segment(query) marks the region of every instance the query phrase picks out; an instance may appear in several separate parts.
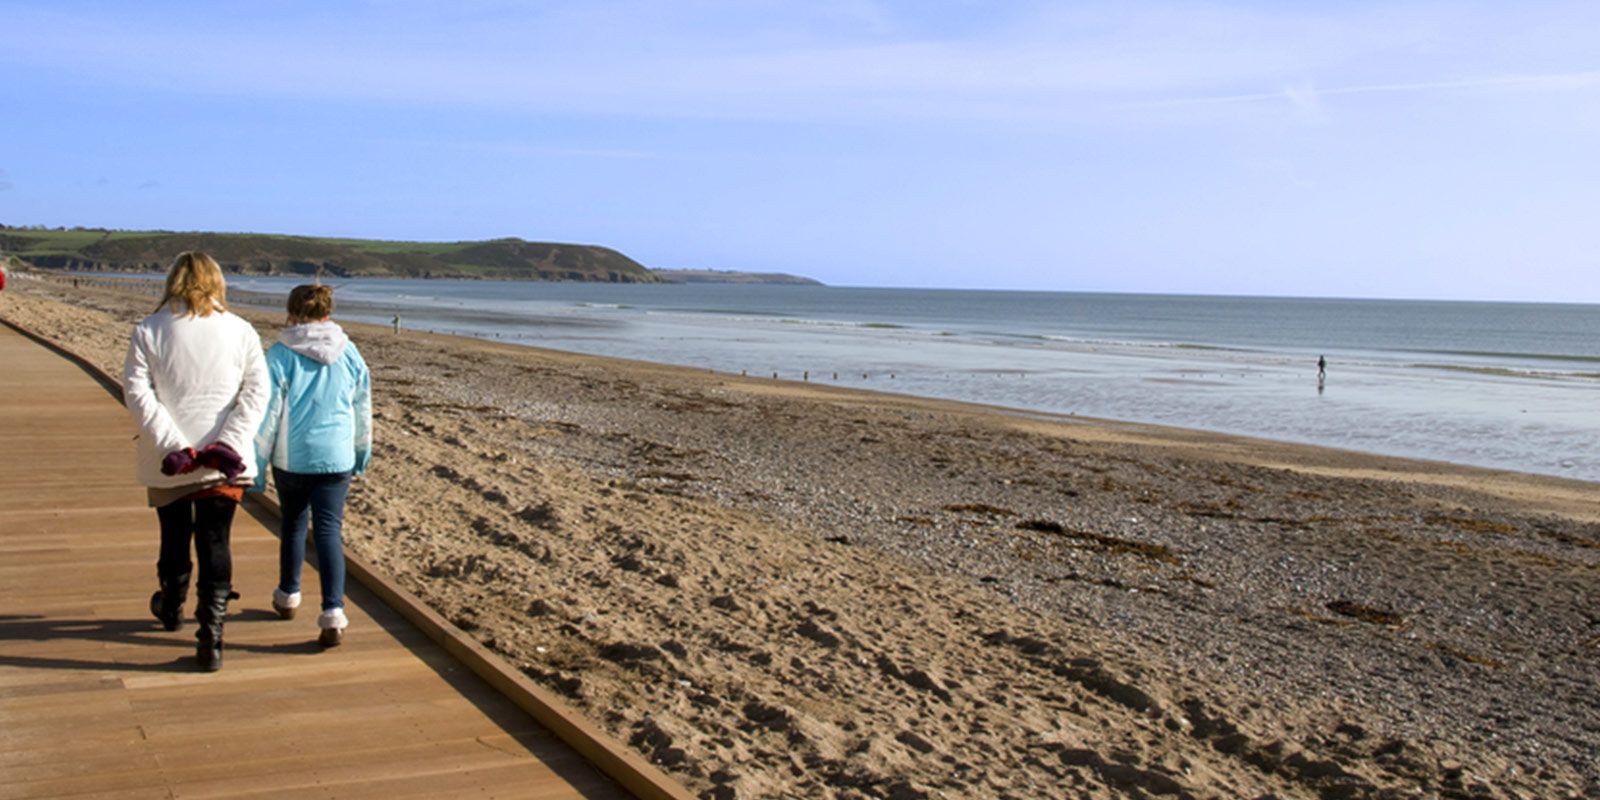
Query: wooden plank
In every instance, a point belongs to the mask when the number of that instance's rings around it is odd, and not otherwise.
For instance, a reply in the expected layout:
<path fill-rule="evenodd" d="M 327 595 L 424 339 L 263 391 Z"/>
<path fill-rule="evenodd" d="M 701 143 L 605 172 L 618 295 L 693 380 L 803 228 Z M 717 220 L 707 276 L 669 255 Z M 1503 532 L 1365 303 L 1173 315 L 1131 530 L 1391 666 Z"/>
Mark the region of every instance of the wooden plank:
<path fill-rule="evenodd" d="M 539 779 L 553 780 L 557 778 L 514 739 L 504 739 L 501 747 L 491 746 L 474 738 L 347 748 L 334 751 L 304 748 L 299 751 L 267 757 L 201 745 L 166 750 L 153 743 L 145 745 L 149 758 L 108 762 L 104 771 L 11 781 L 8 775 L 5 786 L 27 786 L 44 796 L 106 790 L 116 784 L 146 785 L 157 778 L 179 788 L 183 797 L 229 796 L 245 791 L 272 789 L 288 793 L 310 786 L 334 784 L 360 785 L 388 781 L 428 781 L 450 775 L 450 785 L 478 789 Z"/>
<path fill-rule="evenodd" d="M 374 797 L 450 796 L 611 798 L 625 793 L 576 752 L 359 584 L 350 586 L 346 609 L 353 626 L 344 646 L 326 651 L 315 644 L 316 575 L 308 569 L 305 615 L 283 622 L 266 608 L 277 571 L 277 539 L 252 514 L 237 514 L 234 526 L 235 583 L 247 597 L 230 614 L 225 668 L 210 675 L 193 670 L 193 614 L 179 633 L 162 631 L 145 606 L 155 586 L 156 519 L 133 480 L 132 450 L 124 411 L 80 370 L 4 329 L 0 329 L 0 362 L 8 366 L 0 387 L 0 532 L 0 782 L 0 798 L 281 796 Z M 32 452 L 96 454 L 70 479 L 31 464 Z"/>

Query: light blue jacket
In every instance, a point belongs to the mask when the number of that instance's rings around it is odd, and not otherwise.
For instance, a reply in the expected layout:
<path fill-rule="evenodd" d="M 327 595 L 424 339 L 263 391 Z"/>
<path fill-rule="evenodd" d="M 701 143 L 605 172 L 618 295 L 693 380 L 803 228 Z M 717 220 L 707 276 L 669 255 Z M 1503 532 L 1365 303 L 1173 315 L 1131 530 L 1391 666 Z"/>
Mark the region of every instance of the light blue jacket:
<path fill-rule="evenodd" d="M 255 490 L 265 490 L 266 462 L 279 469 L 302 474 L 365 473 L 370 460 L 372 440 L 370 377 L 368 368 L 355 346 L 336 323 L 327 320 L 286 327 L 266 356 L 270 392 L 266 414 L 255 440 L 258 475 Z"/>

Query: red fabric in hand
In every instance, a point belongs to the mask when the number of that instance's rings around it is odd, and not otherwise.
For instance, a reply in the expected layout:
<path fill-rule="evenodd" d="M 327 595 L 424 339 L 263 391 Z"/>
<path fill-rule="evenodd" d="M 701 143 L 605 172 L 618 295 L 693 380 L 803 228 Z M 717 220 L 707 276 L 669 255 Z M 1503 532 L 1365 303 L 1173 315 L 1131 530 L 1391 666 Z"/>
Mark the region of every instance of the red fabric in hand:
<path fill-rule="evenodd" d="M 196 465 L 195 461 L 197 454 L 193 448 L 186 447 L 180 450 L 173 451 L 167 454 L 162 461 L 161 470 L 162 474 L 170 476 L 180 474 L 185 474 L 193 470 Z"/>
<path fill-rule="evenodd" d="M 243 473 L 245 466 L 243 459 L 230 445 L 219 441 L 208 445 L 199 452 L 195 460 L 198 465 L 218 470 L 222 472 L 227 480 L 231 481 Z"/>

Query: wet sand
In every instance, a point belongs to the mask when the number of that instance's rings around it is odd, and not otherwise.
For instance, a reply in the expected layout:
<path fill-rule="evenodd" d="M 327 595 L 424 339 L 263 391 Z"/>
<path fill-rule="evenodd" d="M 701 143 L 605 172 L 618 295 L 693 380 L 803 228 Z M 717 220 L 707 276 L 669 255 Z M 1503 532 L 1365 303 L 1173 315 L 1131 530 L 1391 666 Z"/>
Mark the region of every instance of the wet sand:
<path fill-rule="evenodd" d="M 352 492 L 346 540 L 455 622 L 708 797 L 1582 797 L 1600 792 L 1600 686 L 1600 488 L 1593 484 L 1139 425 L 1050 416 L 546 351 L 461 338 L 348 326 L 374 371 L 378 445 L 373 470 Z M 129 327 L 153 305 L 145 295 L 17 277 L 0 298 L 0 313 L 119 371 Z M 270 343 L 280 315 L 244 309 Z"/>

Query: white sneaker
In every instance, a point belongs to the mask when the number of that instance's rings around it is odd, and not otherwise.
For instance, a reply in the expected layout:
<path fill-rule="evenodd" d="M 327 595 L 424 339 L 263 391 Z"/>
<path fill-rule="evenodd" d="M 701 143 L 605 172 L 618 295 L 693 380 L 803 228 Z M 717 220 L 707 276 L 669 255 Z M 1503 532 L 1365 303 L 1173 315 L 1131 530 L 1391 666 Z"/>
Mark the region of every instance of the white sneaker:
<path fill-rule="evenodd" d="M 318 626 L 321 630 L 318 641 L 323 647 L 333 647 L 342 643 L 344 630 L 349 624 L 342 607 L 323 611 L 318 617 Z"/>
<path fill-rule="evenodd" d="M 281 619 L 289 620 L 293 618 L 301 602 L 301 593 L 297 592 L 290 594 L 283 593 L 280 589 L 274 588 L 272 600 L 272 607 Z"/>

